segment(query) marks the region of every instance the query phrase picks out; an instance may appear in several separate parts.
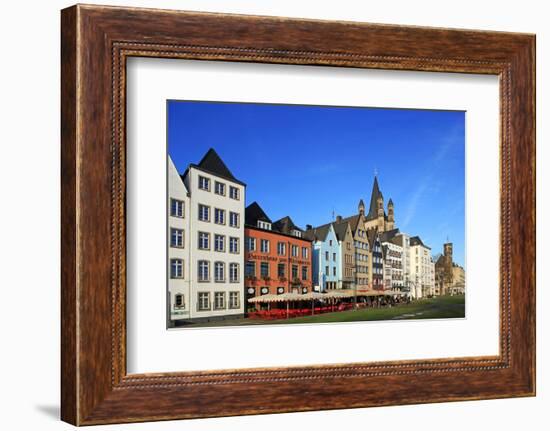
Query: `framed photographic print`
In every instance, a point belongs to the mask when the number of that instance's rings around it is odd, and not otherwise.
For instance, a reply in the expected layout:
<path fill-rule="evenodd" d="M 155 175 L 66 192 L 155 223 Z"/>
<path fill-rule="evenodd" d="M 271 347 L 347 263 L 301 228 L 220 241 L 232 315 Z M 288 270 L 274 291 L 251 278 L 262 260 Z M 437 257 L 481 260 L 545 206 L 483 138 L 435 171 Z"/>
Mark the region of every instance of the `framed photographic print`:
<path fill-rule="evenodd" d="M 344 408 L 524 396 L 535 394 L 535 236 L 534 35 L 79 5 L 62 11 L 62 420 L 79 425 Z"/>
<path fill-rule="evenodd" d="M 167 224 L 169 326 L 182 328 L 274 324 L 348 322 L 398 319 L 465 318 L 465 272 L 464 267 L 465 111 L 452 111 L 214 102 L 169 100 L 167 105 L 169 214 Z M 385 203 L 377 172 L 388 172 L 394 193 Z M 370 196 L 364 196 L 370 164 L 374 170 Z M 423 236 L 407 234 L 396 225 L 396 217 L 404 230 L 425 229 Z M 432 252 L 428 244 L 439 238 L 441 253 Z M 396 216 L 394 201 L 403 202 L 402 217 Z M 347 218 L 336 213 L 336 209 L 346 210 Z M 327 157 L 337 148 L 340 155 Z M 450 243 L 449 232 L 458 240 Z M 316 190 L 328 198 L 320 200 Z M 431 208 L 425 214 L 420 206 Z M 237 144 L 243 151 L 234 151 Z"/>

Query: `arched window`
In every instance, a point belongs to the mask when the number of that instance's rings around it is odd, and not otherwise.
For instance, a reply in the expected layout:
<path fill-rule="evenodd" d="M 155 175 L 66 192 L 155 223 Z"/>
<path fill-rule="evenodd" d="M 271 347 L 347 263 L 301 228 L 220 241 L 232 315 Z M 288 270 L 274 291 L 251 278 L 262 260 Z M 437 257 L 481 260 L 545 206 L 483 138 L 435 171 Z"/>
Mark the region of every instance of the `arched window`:
<path fill-rule="evenodd" d="M 184 295 L 182 294 L 176 294 L 175 297 L 175 307 L 178 308 L 185 308 L 185 304 Z"/>

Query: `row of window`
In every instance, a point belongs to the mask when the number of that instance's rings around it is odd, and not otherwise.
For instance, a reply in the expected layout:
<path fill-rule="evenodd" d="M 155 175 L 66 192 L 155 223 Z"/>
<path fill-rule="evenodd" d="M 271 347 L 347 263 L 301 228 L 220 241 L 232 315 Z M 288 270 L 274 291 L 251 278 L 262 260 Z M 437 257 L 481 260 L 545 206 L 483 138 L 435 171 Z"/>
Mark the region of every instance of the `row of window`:
<path fill-rule="evenodd" d="M 298 294 L 300 293 L 305 294 L 309 291 L 307 287 L 303 287 L 301 288 L 292 288 L 289 292 Z M 259 291 L 261 295 L 265 295 L 269 294 L 270 290 L 269 287 L 265 286 L 267 287 L 261 287 Z M 248 287 L 250 288 L 247 288 L 247 295 L 253 297 L 256 293 L 256 289 L 252 287 Z M 279 296 L 280 295 L 285 293 L 285 287 L 281 286 L 280 286 L 276 288 L 276 292 Z"/>
<path fill-rule="evenodd" d="M 357 265 L 356 268 L 357 273 L 363 273 L 368 274 L 369 272 L 369 268 L 370 267 L 366 266 Z"/>
<path fill-rule="evenodd" d="M 367 232 L 365 230 L 359 229 L 357 230 L 357 234 L 360 238 L 361 237 L 365 238 L 367 236 Z"/>
<path fill-rule="evenodd" d="M 245 267 L 245 276 L 250 277 L 256 277 L 256 261 L 247 261 Z M 270 278 L 270 266 L 268 262 L 260 262 L 260 276 L 263 278 Z M 277 266 L 277 277 L 282 278 L 287 278 L 286 269 L 286 263 L 279 263 Z M 308 266 L 301 266 L 301 279 L 304 281 L 308 279 Z M 292 275 L 292 279 L 297 279 L 299 274 L 299 269 L 298 265 L 292 265 L 291 268 Z"/>
<path fill-rule="evenodd" d="M 330 255 L 328 251 L 326 251 L 325 254 L 325 260 L 330 260 Z M 336 253 L 332 253 L 332 260 L 335 261 L 337 260 L 336 255 Z"/>
<path fill-rule="evenodd" d="M 183 201 L 172 198 L 170 206 L 170 215 L 174 217 L 185 218 L 185 206 Z M 211 207 L 203 204 L 198 204 L 198 221 L 211 222 Z M 226 209 L 214 208 L 214 223 L 221 225 L 226 225 Z M 237 228 L 240 227 L 240 217 L 239 213 L 229 211 L 229 226 Z"/>
<path fill-rule="evenodd" d="M 212 304 L 211 299 L 211 292 L 198 292 L 198 298 L 197 307 L 198 311 L 207 311 L 211 310 L 213 305 L 214 310 L 232 309 L 236 309 L 240 308 L 240 297 L 239 292 L 231 291 L 229 294 L 229 303 L 226 302 L 226 292 L 214 292 L 214 300 Z"/>
<path fill-rule="evenodd" d="M 368 255 L 366 254 L 356 253 L 355 256 L 356 261 L 368 261 Z"/>
<path fill-rule="evenodd" d="M 360 249 L 368 250 L 368 243 L 363 242 L 359 241 L 354 241 L 354 247 Z"/>
<path fill-rule="evenodd" d="M 246 237 L 245 240 L 246 251 L 252 252 L 257 250 L 257 239 L 253 237 Z M 270 253 L 270 240 L 264 239 L 260 239 L 260 252 L 265 253 Z M 287 243 L 278 241 L 277 246 L 277 254 L 282 256 L 286 256 L 286 249 Z M 291 255 L 294 257 L 299 257 L 300 247 L 296 245 L 291 245 Z M 302 259 L 309 259 L 309 247 L 302 247 Z"/>
<path fill-rule="evenodd" d="M 388 249 L 388 254 L 389 256 L 394 257 L 400 259 L 402 256 L 402 252 L 396 250 Z"/>
<path fill-rule="evenodd" d="M 198 282 L 206 282 L 210 281 L 210 261 L 204 260 L 199 260 L 197 264 L 198 264 Z M 226 266 L 224 262 L 214 262 L 214 282 L 226 282 Z M 229 263 L 229 283 L 239 283 L 239 263 Z"/>
<path fill-rule="evenodd" d="M 203 176 L 199 176 L 198 188 L 205 191 L 211 191 L 211 179 L 207 177 Z M 226 196 L 226 184 L 222 182 L 218 181 L 214 181 L 214 193 L 221 196 Z M 237 187 L 233 186 L 229 186 L 229 196 L 231 199 L 240 200 L 240 191 Z"/>
<path fill-rule="evenodd" d="M 329 266 L 325 266 L 325 274 L 326 276 L 330 276 L 330 273 Z M 336 276 L 336 267 L 332 267 L 332 276 Z"/>
<path fill-rule="evenodd" d="M 421 260 L 421 262 L 425 264 L 430 263 L 432 263 L 432 259 L 427 257 L 422 257 Z M 418 257 L 417 255 L 415 259 L 416 263 L 418 263 Z"/>
<path fill-rule="evenodd" d="M 211 250 L 211 234 L 207 232 L 198 231 L 198 248 L 201 250 Z M 214 251 L 221 252 L 226 252 L 226 236 L 219 234 L 214 234 Z M 239 243 L 239 238 L 229 236 L 229 253 L 239 253 L 240 248 Z"/>
<path fill-rule="evenodd" d="M 183 259 L 177 258 L 172 258 L 170 261 L 170 278 L 175 279 L 184 278 L 184 263 Z M 206 282 L 210 281 L 211 266 L 209 261 L 205 260 L 200 260 L 197 262 L 198 268 L 198 282 Z M 217 261 L 214 264 L 214 282 L 226 282 L 226 263 Z M 229 283 L 239 283 L 239 263 L 229 263 Z"/>
<path fill-rule="evenodd" d="M 272 228 L 272 227 L 271 223 L 258 220 L 257 225 L 260 229 L 271 230 Z"/>
<path fill-rule="evenodd" d="M 209 222 L 211 221 L 211 207 L 207 205 L 202 204 L 198 204 L 198 221 Z M 214 221 L 216 224 L 225 225 L 226 223 L 226 210 L 218 208 L 214 208 Z M 229 226 L 237 228 L 240 226 L 240 214 L 235 212 L 229 211 Z"/>

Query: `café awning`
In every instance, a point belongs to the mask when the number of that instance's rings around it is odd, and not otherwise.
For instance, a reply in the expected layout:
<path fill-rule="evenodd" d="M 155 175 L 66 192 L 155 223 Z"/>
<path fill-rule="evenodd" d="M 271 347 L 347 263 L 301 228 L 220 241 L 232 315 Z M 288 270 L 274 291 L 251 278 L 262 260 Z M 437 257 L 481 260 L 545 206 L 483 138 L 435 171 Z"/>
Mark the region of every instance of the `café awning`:
<path fill-rule="evenodd" d="M 353 290 L 345 289 L 342 289 L 338 290 L 331 290 L 322 295 L 325 298 L 347 298 L 355 296 L 355 295 Z"/>
<path fill-rule="evenodd" d="M 248 302 L 253 303 L 267 303 L 276 302 L 299 301 L 309 301 L 314 300 L 321 299 L 325 297 L 325 295 L 318 293 L 314 292 L 310 292 L 305 294 L 294 293 L 274 294 L 270 294 L 258 296 L 248 299 Z"/>

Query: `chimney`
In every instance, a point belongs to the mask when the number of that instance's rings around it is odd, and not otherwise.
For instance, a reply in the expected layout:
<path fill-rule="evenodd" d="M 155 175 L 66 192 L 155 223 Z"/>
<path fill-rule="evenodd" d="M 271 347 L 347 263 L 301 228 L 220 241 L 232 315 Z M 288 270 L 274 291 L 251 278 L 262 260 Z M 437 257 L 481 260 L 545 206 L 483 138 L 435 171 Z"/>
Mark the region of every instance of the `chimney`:
<path fill-rule="evenodd" d="M 306 230 L 312 230 L 313 228 L 314 227 L 310 224 L 307 224 L 306 226 Z"/>
<path fill-rule="evenodd" d="M 342 221 L 342 217 L 341 215 L 337 215 L 336 218 L 336 222 L 339 223 Z"/>

